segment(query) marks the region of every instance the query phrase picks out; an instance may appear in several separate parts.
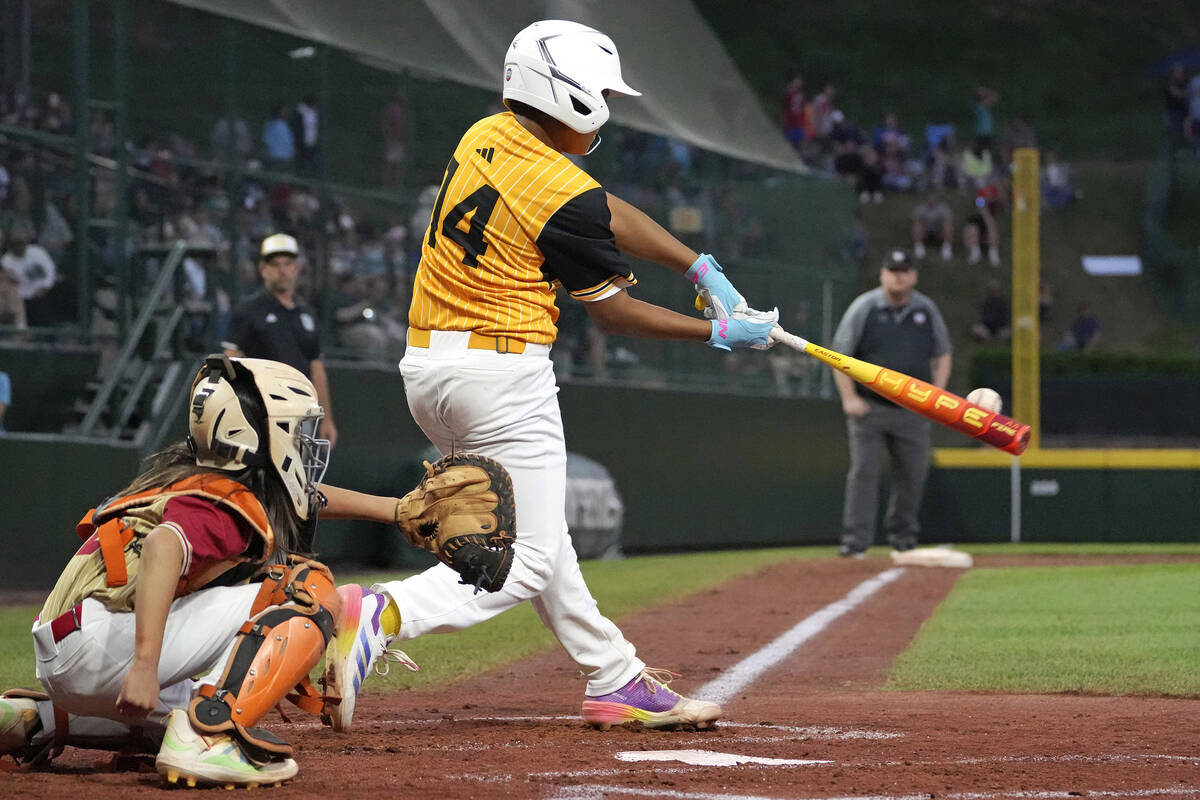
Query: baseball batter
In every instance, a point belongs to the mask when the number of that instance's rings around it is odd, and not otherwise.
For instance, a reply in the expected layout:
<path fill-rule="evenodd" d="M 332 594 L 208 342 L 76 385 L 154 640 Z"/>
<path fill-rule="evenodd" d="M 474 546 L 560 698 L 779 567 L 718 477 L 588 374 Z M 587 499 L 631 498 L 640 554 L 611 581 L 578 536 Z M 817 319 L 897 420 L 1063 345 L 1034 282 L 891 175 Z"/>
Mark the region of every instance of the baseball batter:
<path fill-rule="evenodd" d="M 464 134 L 448 163 L 423 244 L 409 316 L 408 346 L 401 368 L 410 411 L 431 442 L 443 453 L 465 450 L 495 458 L 510 472 L 516 499 L 516 538 L 513 567 L 501 592 L 478 593 L 441 564 L 410 578 L 376 585 L 359 607 L 361 633 L 353 648 L 330 652 L 326 679 L 342 699 L 331 715 L 335 729 L 350 727 L 356 694 L 371 665 L 393 640 L 464 629 L 528 600 L 588 680 L 581 713 L 587 722 L 601 728 L 637 720 L 650 727 L 707 726 L 722 715 L 718 705 L 681 696 L 666 686 L 669 672 L 648 669 L 616 626 L 601 614 L 581 574 L 564 517 L 566 450 L 550 353 L 556 334 L 555 288 L 560 285 L 585 306 L 599 329 L 614 334 L 703 342 L 719 348 L 766 347 L 774 318 L 702 320 L 636 300 L 626 290 L 637 282 L 624 253 L 662 264 L 686 277 L 730 311 L 744 303 L 713 257 L 693 252 L 639 210 L 608 193 L 563 154 L 588 154 L 599 142 L 598 129 L 609 119 L 608 97 L 640 94 L 622 79 L 617 49 L 607 35 L 572 21 L 542 21 L 518 33 L 507 52 L 502 75 L 503 98 L 508 111 L 480 120 Z"/>

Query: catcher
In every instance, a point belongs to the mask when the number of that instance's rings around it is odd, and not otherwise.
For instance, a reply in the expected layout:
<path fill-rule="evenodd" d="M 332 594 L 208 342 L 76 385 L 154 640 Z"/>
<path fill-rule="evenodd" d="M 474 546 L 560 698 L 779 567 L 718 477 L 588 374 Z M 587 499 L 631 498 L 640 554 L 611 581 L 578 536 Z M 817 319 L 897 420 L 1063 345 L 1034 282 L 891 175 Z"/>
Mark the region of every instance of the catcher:
<path fill-rule="evenodd" d="M 167 781 L 251 787 L 294 778 L 298 770 L 290 744 L 258 726 L 265 713 L 286 698 L 314 714 L 338 702 L 320 697 L 307 678 L 346 618 L 341 608 L 357 603 L 363 590 L 353 583 L 336 589 L 328 568 L 308 557 L 318 511 L 339 517 L 405 522 L 430 549 L 448 543 L 447 560 L 463 568 L 464 579 L 488 589 L 503 583 L 506 557 L 504 502 L 480 482 L 502 488 L 507 476 L 487 463 L 430 466 L 443 477 L 403 500 L 320 486 L 330 450 L 328 441 L 314 438 L 323 414 L 312 384 L 294 368 L 274 361 L 210 356 L 197 374 L 189 396 L 189 437 L 149 458 L 142 472 L 126 488 L 88 513 L 76 528 L 84 541 L 48 597 L 32 629 L 38 677 L 46 693 L 14 689 L 0 698 L 0 752 L 28 764 L 45 763 L 66 745 L 115 750 L 130 754 L 157 752 L 156 769 Z"/>

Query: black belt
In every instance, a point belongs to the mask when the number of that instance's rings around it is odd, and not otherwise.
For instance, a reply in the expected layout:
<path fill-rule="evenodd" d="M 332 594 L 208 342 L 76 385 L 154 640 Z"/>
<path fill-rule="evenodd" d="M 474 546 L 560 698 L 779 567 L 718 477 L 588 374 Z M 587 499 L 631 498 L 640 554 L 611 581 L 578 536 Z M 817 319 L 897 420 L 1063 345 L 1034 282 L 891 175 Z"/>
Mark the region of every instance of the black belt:
<path fill-rule="evenodd" d="M 61 641 L 67 636 L 81 628 L 81 615 L 82 603 L 75 606 L 50 622 L 53 641 L 57 643 Z"/>

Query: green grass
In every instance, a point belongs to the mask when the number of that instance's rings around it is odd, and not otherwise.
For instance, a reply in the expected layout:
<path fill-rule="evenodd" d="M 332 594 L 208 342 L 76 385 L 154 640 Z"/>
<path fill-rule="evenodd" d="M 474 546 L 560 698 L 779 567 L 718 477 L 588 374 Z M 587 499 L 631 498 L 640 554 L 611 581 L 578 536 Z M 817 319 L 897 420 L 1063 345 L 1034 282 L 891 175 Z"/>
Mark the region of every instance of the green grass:
<path fill-rule="evenodd" d="M 1200 653 L 1200 599 L 1196 592 L 1200 563 L 1106 567 L 1012 568 L 968 571 L 907 653 L 900 658 L 888 686 L 899 689 L 983 689 L 1030 692 L 1057 691 L 1200 694 L 1200 675 L 1193 666 Z M 618 561 L 588 561 L 581 567 L 603 613 L 616 620 L 641 609 L 676 600 L 790 558 L 832 558 L 830 546 L 633 557 Z M 418 674 L 396 667 L 385 677 L 375 676 L 366 687 L 371 692 L 444 684 L 558 646 L 527 603 L 479 626 L 451 635 L 427 636 L 402 645 L 422 668 Z M 1137 543 L 1002 544 L 966 544 L 962 549 L 977 555 L 1111 556 L 1200 554 L 1200 543 L 1143 544 Z M 36 607 L 0 607 L 0 687 L 36 687 L 29 629 Z M 366 583 L 402 575 L 345 574 L 338 581 Z M 645 653 L 653 659 L 669 659 L 672 653 Z M 872 548 L 871 557 L 887 555 L 887 548 Z"/>
<path fill-rule="evenodd" d="M 973 571 L 965 574 L 910 647 L 895 663 L 886 688 L 901 690 L 972 690 L 1005 692 L 1200 695 L 1200 674 L 1195 667 L 1200 655 L 1200 563 L 1079 567 L 1044 567 Z"/>
<path fill-rule="evenodd" d="M 581 565 L 586 580 L 603 614 L 613 619 L 653 605 L 670 602 L 788 558 L 827 556 L 834 552 L 829 548 L 790 548 L 784 549 L 714 552 L 689 555 L 644 556 L 615 561 L 588 561 Z M 449 635 L 432 635 L 399 644 L 422 668 L 415 674 L 401 668 L 392 669 L 387 676 L 374 676 L 368 687 L 372 691 L 447 683 L 559 645 L 528 604 L 524 604 L 478 626 Z M 646 653 L 647 657 L 668 658 L 670 653 Z M 564 653 L 564 664 L 570 663 Z"/>
<path fill-rule="evenodd" d="M 13 687 L 40 688 L 34 674 L 34 661 L 30 631 L 33 620 L 39 609 L 31 606 L 0 607 L 0 691 Z"/>
<path fill-rule="evenodd" d="M 979 543 L 963 544 L 957 548 L 975 555 L 1029 556 L 1131 556 L 1146 555 L 1157 556 L 1180 555 L 1200 555 L 1200 542 L 1144 543 L 1124 542 L 1064 543 L 1048 542 L 1025 542 L 1021 543 Z"/>
<path fill-rule="evenodd" d="M 582 563 L 584 575 L 603 612 L 612 619 L 655 604 L 669 602 L 789 558 L 832 556 L 832 548 L 787 548 L 779 549 L 714 552 L 686 555 L 634 557 L 618 561 L 591 561 Z M 372 691 L 446 683 L 558 645 L 527 603 L 484 623 L 449 636 L 428 636 L 403 644 L 403 648 L 422 668 L 416 675 L 402 668 L 392 668 L 387 676 L 375 676 L 367 686 Z M 29 627 L 38 609 L 34 607 L 0 608 L 0 689 L 17 686 L 36 687 Z M 398 575 L 338 575 L 338 581 L 368 583 Z M 672 654 L 652 654 L 663 659 Z"/>

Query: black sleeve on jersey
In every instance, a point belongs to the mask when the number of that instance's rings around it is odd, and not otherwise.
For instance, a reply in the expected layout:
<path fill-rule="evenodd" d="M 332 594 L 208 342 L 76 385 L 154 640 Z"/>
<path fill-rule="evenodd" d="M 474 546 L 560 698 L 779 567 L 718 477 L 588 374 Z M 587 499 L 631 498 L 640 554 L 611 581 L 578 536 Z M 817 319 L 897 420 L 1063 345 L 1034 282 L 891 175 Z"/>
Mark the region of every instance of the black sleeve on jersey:
<path fill-rule="evenodd" d="M 560 207 L 544 225 L 536 243 L 544 258 L 542 272 L 548 282 L 559 281 L 569 291 L 580 291 L 594 287 L 610 279 L 614 275 L 629 277 L 632 273 L 623 255 L 617 247 L 610 225 L 611 217 L 605 190 L 600 186 L 578 195 Z"/>

